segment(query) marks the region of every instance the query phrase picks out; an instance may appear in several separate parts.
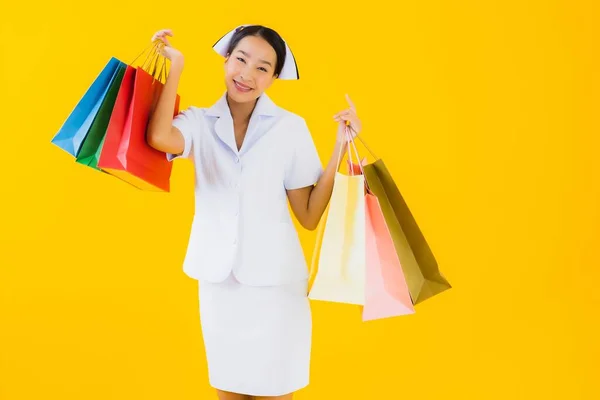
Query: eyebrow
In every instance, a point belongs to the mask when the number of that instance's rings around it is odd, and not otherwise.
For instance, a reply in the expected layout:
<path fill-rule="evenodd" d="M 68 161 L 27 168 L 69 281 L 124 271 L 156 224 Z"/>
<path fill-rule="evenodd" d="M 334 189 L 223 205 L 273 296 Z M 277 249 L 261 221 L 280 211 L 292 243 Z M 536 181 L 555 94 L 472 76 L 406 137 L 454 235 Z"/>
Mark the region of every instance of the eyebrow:
<path fill-rule="evenodd" d="M 263 60 L 259 60 L 260 62 L 268 65 L 272 67 L 272 65 L 269 61 Z M 238 50 L 238 52 L 240 52 L 247 57 L 249 57 L 250 59 L 250 55 L 244 51 L 242 50 Z"/>

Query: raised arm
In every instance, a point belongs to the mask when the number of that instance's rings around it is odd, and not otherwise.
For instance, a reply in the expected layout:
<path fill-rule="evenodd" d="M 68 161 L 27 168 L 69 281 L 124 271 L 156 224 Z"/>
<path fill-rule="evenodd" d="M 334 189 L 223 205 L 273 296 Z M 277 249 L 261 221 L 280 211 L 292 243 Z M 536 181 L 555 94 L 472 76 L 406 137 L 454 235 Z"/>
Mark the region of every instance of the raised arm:
<path fill-rule="evenodd" d="M 361 123 L 356 114 L 355 107 L 348 95 L 345 96 L 351 108 L 342 111 L 334 116 L 334 120 L 338 121 L 338 130 L 334 150 L 326 167 L 315 185 L 286 191 L 293 212 L 296 217 L 302 226 L 309 230 L 315 230 L 331 198 L 335 176 L 340 166 L 341 159 L 340 154 L 346 151 L 348 144 L 345 129 L 348 120 L 354 135 L 359 133 L 361 128 Z"/>
<path fill-rule="evenodd" d="M 160 53 L 171 61 L 171 67 L 165 84 L 155 109 L 150 117 L 148 126 L 146 139 L 149 145 L 159 151 L 172 154 L 181 154 L 184 150 L 184 139 L 182 134 L 177 128 L 172 125 L 173 117 L 173 112 L 177 96 L 178 87 L 184 64 L 184 58 L 181 52 L 173 48 L 170 44 L 166 36 L 173 36 L 171 30 L 161 30 L 154 34 L 152 41 L 159 39 L 164 43 Z"/>

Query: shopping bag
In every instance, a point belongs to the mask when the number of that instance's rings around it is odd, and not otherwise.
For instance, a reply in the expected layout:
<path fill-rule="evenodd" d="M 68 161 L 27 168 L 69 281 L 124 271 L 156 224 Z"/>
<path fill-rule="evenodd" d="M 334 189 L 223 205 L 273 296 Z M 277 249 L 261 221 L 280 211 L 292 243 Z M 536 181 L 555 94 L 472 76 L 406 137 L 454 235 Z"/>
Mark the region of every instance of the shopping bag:
<path fill-rule="evenodd" d="M 364 156 L 361 160 L 360 164 L 355 163 L 351 160 L 347 160 L 348 173 L 351 174 L 357 175 L 358 174 L 363 174 L 362 171 L 362 167 L 366 164 L 367 160 Z"/>
<path fill-rule="evenodd" d="M 399 259 L 394 247 L 394 243 L 384 217 L 377 197 L 369 192 L 366 196 L 366 252 L 367 258 L 365 292 L 365 303 L 363 309 L 363 321 L 406 315 L 415 313 L 408 288 Z"/>
<path fill-rule="evenodd" d="M 124 63 L 120 62 L 113 80 L 110 85 L 106 95 L 102 102 L 94 119 L 88 133 L 83 142 L 80 150 L 76 158 L 77 162 L 99 170 L 98 165 L 98 159 L 107 129 L 121 85 L 125 71 L 128 66 Z"/>
<path fill-rule="evenodd" d="M 389 230 L 386 223 L 377 197 L 371 192 L 367 182 L 365 182 L 366 192 L 365 198 L 366 212 L 366 261 L 365 302 L 362 315 L 364 321 L 366 321 L 411 314 L 415 313 L 408 288 L 397 253 Z M 364 175 L 363 167 L 367 161 L 364 157 L 358 165 L 348 161 L 348 170 Z M 350 145 L 355 146 L 353 140 Z"/>
<path fill-rule="evenodd" d="M 73 156 L 76 157 L 85 138 L 93 122 L 114 78 L 118 68 L 121 63 L 118 59 L 112 57 L 77 104 L 58 132 L 56 133 L 51 142 Z"/>
<path fill-rule="evenodd" d="M 104 171 L 112 174 L 112 170 L 121 171 L 126 168 L 117 157 L 120 145 L 131 104 L 135 80 L 136 68 L 127 64 L 124 74 L 107 129 L 102 146 L 98 163 L 98 167 Z M 126 182 L 131 183 L 126 178 Z"/>
<path fill-rule="evenodd" d="M 165 154 L 149 146 L 146 139 L 146 132 L 150 116 L 154 110 L 164 86 L 160 75 L 166 82 L 165 61 L 163 56 L 163 69 L 157 78 L 155 67 L 153 72 L 151 67 L 142 66 L 127 71 L 118 96 L 98 165 L 107 172 L 143 190 L 169 192 L 172 167 Z M 173 117 L 179 113 L 180 96 L 177 95 L 173 113 Z M 157 63 L 158 52 L 156 47 L 154 57 Z M 126 114 L 123 107 L 129 99 Z"/>
<path fill-rule="evenodd" d="M 360 305 L 365 305 L 366 256 L 365 225 L 365 212 L 364 175 L 345 175 L 336 170 L 332 195 L 326 213 L 320 221 L 317 242 L 314 249 L 309 278 L 309 299 Z"/>
<path fill-rule="evenodd" d="M 391 175 L 382 160 L 375 155 L 361 137 L 357 136 L 377 161 L 363 166 L 365 178 L 370 190 L 378 199 L 388 228 L 391 234 L 396 252 L 400 261 L 413 304 L 417 304 L 427 299 L 451 288 L 450 284 L 440 271 L 435 257 Z"/>

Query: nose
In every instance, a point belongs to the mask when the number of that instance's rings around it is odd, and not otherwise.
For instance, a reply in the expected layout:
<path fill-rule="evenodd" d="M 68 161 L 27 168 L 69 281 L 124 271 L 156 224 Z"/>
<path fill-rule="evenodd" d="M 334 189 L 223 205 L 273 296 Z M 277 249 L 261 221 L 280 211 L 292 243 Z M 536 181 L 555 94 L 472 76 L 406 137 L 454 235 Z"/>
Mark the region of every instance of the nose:
<path fill-rule="evenodd" d="M 254 70 L 248 66 L 246 65 L 241 71 L 240 76 L 244 82 L 252 82 L 254 78 Z"/>

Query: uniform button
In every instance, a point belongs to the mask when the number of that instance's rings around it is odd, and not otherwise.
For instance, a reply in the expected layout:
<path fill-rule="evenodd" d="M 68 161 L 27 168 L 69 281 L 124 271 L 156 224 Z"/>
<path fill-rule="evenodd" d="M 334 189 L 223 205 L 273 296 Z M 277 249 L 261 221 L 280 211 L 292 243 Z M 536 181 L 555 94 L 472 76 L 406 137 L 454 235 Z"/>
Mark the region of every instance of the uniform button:
<path fill-rule="evenodd" d="M 238 157 L 235 158 L 235 163 L 239 163 L 239 161 L 240 161 Z"/>
<path fill-rule="evenodd" d="M 233 245 L 236 245 L 237 243 L 237 239 L 234 239 L 233 241 Z"/>

